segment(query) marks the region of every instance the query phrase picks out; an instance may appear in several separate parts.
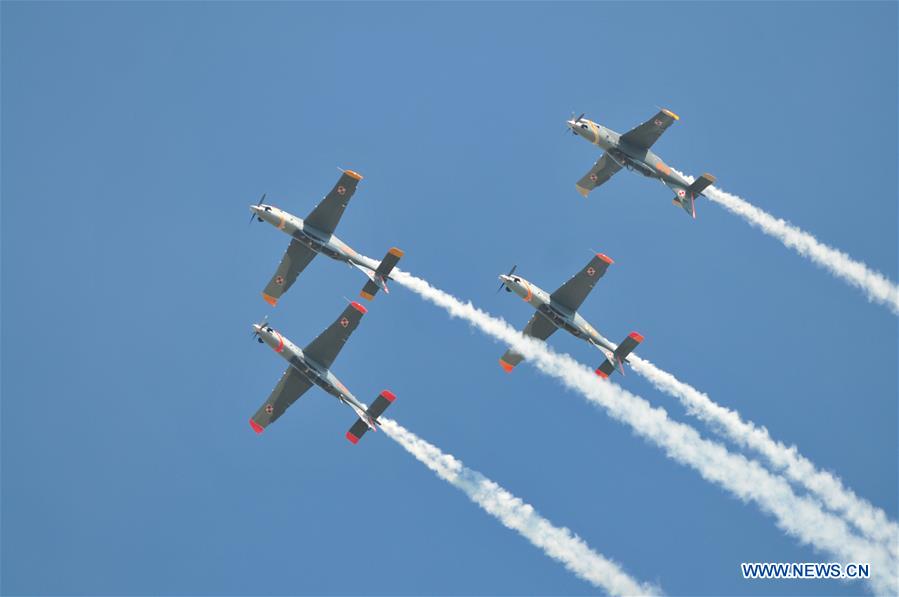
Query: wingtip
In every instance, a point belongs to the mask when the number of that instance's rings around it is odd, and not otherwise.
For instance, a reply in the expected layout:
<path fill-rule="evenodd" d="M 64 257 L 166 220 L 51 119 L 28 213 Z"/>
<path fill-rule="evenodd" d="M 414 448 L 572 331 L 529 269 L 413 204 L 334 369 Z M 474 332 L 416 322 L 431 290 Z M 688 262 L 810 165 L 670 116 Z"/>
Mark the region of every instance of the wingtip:
<path fill-rule="evenodd" d="M 359 439 L 359 438 L 352 434 L 351 432 L 347 431 L 346 434 L 346 438 L 354 445 L 358 443 Z"/>
<path fill-rule="evenodd" d="M 249 421 L 250 425 L 255 432 L 256 434 L 260 434 L 264 431 L 264 427 L 263 427 L 256 422 L 251 418 Z"/>
<path fill-rule="evenodd" d="M 263 292 L 262 295 L 265 301 L 273 307 L 277 305 L 278 299 L 267 294 Z"/>
<path fill-rule="evenodd" d="M 500 357 L 499 362 L 501 366 L 506 373 L 509 373 L 513 370 L 514 366 L 506 362 L 501 358 Z"/>
<path fill-rule="evenodd" d="M 589 194 L 590 190 L 580 186 L 581 185 L 576 185 L 576 188 L 578 192 L 583 196 L 581 197 L 587 198 L 588 194 Z"/>
<path fill-rule="evenodd" d="M 609 375 L 599 369 L 595 370 L 596 375 L 603 379 L 607 379 Z"/>
<path fill-rule="evenodd" d="M 610 265 L 614 263 L 614 260 L 602 253 L 597 253 L 596 256 L 601 260 L 605 262 Z"/>
<path fill-rule="evenodd" d="M 390 402 L 394 402 L 396 398 L 395 394 L 390 391 L 391 390 L 386 390 L 386 389 L 382 391 L 380 395 Z"/>
<path fill-rule="evenodd" d="M 675 121 L 679 120 L 680 117 L 676 114 L 669 110 L 664 108 L 662 108 L 662 112 L 664 113 L 675 120 Z"/>
<path fill-rule="evenodd" d="M 364 177 L 360 174 L 352 170 L 344 170 L 344 173 L 349 176 L 357 180 L 362 180 L 363 178 Z"/>
<path fill-rule="evenodd" d="M 351 301 L 351 306 L 361 313 L 366 315 L 367 311 L 367 310 L 364 306 L 359 303 L 355 301 L 353 301 L 352 303 Z"/>
<path fill-rule="evenodd" d="M 360 292 L 360 296 L 365 299 L 369 301 L 373 301 L 374 295 L 367 292 L 363 290 L 363 291 Z"/>
<path fill-rule="evenodd" d="M 404 255 L 404 251 L 396 247 L 392 247 L 389 251 L 390 254 L 398 258 L 402 258 Z"/>
<path fill-rule="evenodd" d="M 639 343 L 643 341 L 644 340 L 644 336 L 639 333 L 635 331 L 629 334 L 629 337 Z"/>

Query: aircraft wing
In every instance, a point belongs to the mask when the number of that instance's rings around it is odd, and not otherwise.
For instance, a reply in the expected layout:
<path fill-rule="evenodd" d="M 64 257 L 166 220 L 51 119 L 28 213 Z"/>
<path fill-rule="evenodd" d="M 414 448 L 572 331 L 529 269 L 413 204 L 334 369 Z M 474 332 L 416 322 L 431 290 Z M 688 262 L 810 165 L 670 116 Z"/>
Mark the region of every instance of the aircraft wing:
<path fill-rule="evenodd" d="M 606 153 L 604 153 L 587 174 L 586 174 L 576 183 L 576 187 L 579 193 L 585 197 L 594 189 L 608 180 L 617 172 L 621 169 L 621 165 Z"/>
<path fill-rule="evenodd" d="M 620 137 L 620 140 L 637 149 L 647 150 L 652 146 L 672 123 L 679 119 L 677 115 L 666 109 L 661 109 L 655 116 L 643 123 L 632 129 Z"/>
<path fill-rule="evenodd" d="M 303 375 L 291 366 L 289 366 L 267 400 L 257 411 L 250 420 L 250 424 L 256 433 L 262 433 L 265 427 L 277 420 L 297 399 L 311 387 L 312 383 Z"/>
<path fill-rule="evenodd" d="M 316 255 L 315 251 L 305 246 L 296 240 L 291 241 L 275 273 L 263 291 L 263 298 L 274 307 L 278 300 L 290 287 L 295 281 L 299 274 L 311 261 Z"/>
<path fill-rule="evenodd" d="M 536 311 L 523 331 L 523 334 L 542 340 L 546 339 L 558 329 L 548 318 Z M 512 369 L 523 360 L 524 356 L 509 348 L 500 359 L 500 364 L 506 372 L 511 372 Z"/>
<path fill-rule="evenodd" d="M 329 368 L 352 333 L 358 325 L 366 309 L 358 303 L 352 302 L 334 322 L 308 345 L 303 349 L 304 355 L 324 367 Z"/>
<path fill-rule="evenodd" d="M 305 220 L 305 223 L 329 235 L 334 232 L 350 199 L 353 195 L 362 176 L 352 170 L 346 170 L 341 176 L 331 191 L 313 210 Z"/>
<path fill-rule="evenodd" d="M 612 259 L 603 254 L 596 254 L 584 268 L 577 273 L 551 295 L 551 300 L 573 311 L 577 311 L 596 283 L 605 273 L 609 265 L 613 263 Z"/>

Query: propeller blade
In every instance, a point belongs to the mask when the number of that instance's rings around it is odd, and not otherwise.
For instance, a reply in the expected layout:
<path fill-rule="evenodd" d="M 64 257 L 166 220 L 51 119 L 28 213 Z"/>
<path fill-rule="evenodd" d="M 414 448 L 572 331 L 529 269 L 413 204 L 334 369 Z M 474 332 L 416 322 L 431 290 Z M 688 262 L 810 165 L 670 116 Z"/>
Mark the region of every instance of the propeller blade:
<path fill-rule="evenodd" d="M 260 206 L 263 202 L 266 196 L 266 192 L 265 194 L 264 192 L 260 199 L 257 203 L 256 206 Z M 251 216 L 249 220 L 249 224 L 251 224 L 254 218 L 257 217 L 255 213 L 251 213 Z"/>
<path fill-rule="evenodd" d="M 267 323 L 268 315 L 265 315 L 264 318 L 261 323 L 257 324 L 258 325 L 262 328 L 266 327 Z M 259 335 L 258 331 L 254 329 L 253 333 L 252 331 L 251 337 Z"/>
<path fill-rule="evenodd" d="M 516 270 L 517 266 L 515 263 L 507 275 L 512 276 Z M 501 282 L 501 283 L 497 291 L 496 290 L 497 294 L 500 290 L 502 290 L 505 285 L 505 283 Z M 510 292 L 512 292 L 507 288 L 505 289 Z"/>
<path fill-rule="evenodd" d="M 583 113 L 575 119 L 575 123 L 581 122 L 580 121 L 585 115 L 585 113 Z"/>

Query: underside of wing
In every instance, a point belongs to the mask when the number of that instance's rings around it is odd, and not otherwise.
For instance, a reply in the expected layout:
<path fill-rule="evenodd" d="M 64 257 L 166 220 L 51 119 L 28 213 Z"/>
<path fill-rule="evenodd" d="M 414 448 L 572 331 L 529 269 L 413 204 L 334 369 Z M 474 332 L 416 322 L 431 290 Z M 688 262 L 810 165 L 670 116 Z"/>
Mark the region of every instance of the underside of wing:
<path fill-rule="evenodd" d="M 522 332 L 523 334 L 541 340 L 545 340 L 558 329 L 548 318 L 536 311 Z M 506 372 L 510 372 L 518 364 L 525 358 L 519 353 L 510 348 L 500 359 L 500 364 Z"/>
<path fill-rule="evenodd" d="M 328 235 L 334 232 L 350 199 L 353 195 L 362 176 L 354 171 L 346 170 L 342 175 L 331 191 L 313 210 L 305 220 L 305 224 L 311 226 Z"/>
<path fill-rule="evenodd" d="M 274 307 L 278 300 L 291 286 L 295 281 L 299 274 L 312 260 L 317 253 L 294 239 L 290 243 L 275 273 L 263 291 L 263 298 Z"/>
<path fill-rule="evenodd" d="M 250 420 L 250 424 L 256 433 L 261 433 L 270 424 L 276 420 L 304 393 L 311 387 L 312 383 L 294 368 L 289 366 L 267 400 L 257 411 Z"/>
<path fill-rule="evenodd" d="M 308 345 L 303 349 L 304 355 L 325 368 L 329 368 L 352 333 L 356 328 L 366 310 L 363 306 L 356 302 L 352 302 L 334 322 Z"/>
<path fill-rule="evenodd" d="M 604 153 L 587 174 L 586 174 L 576 183 L 576 187 L 579 193 L 585 197 L 594 189 L 601 185 L 608 180 L 617 172 L 621 169 L 621 165 L 606 153 Z"/>
<path fill-rule="evenodd" d="M 661 109 L 655 116 L 643 123 L 632 129 L 620 137 L 620 141 L 622 141 L 634 148 L 640 150 L 647 150 L 656 142 L 669 126 L 680 118 L 668 109 Z"/>
<path fill-rule="evenodd" d="M 602 277 L 613 260 L 604 254 L 596 254 L 590 262 L 551 295 L 551 300 L 572 311 L 577 311 L 580 306 L 592 290 L 598 280 Z"/>

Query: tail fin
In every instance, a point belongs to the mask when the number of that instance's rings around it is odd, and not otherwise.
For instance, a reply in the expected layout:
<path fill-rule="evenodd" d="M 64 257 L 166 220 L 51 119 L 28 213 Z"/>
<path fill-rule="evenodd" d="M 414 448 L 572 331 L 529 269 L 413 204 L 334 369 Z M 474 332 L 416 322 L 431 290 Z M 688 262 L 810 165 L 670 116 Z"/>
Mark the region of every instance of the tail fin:
<path fill-rule="evenodd" d="M 364 412 L 369 421 L 360 418 L 356 421 L 346 434 L 346 438 L 355 445 L 359 440 L 369 429 L 373 425 L 377 423 L 377 419 L 396 398 L 395 394 L 385 389 L 375 400 L 371 406 Z"/>
<path fill-rule="evenodd" d="M 696 218 L 695 203 L 696 198 L 700 196 L 705 189 L 716 181 L 715 176 L 705 173 L 694 181 L 690 186 L 685 189 L 679 189 L 673 201 L 674 205 L 679 205 L 689 214 L 695 219 Z"/>
<path fill-rule="evenodd" d="M 360 293 L 361 296 L 367 300 L 372 300 L 380 288 L 383 288 L 385 292 L 389 292 L 386 282 L 390 273 L 404 253 L 403 251 L 393 246 L 388 252 L 384 259 L 380 263 L 373 276 L 365 285 Z"/>
<path fill-rule="evenodd" d="M 612 355 L 614 363 L 607 359 L 595 370 L 595 373 L 604 379 L 608 378 L 611 373 L 619 368 L 623 374 L 623 369 L 626 358 L 644 339 L 642 335 L 636 332 L 631 332 L 616 349 Z"/>

